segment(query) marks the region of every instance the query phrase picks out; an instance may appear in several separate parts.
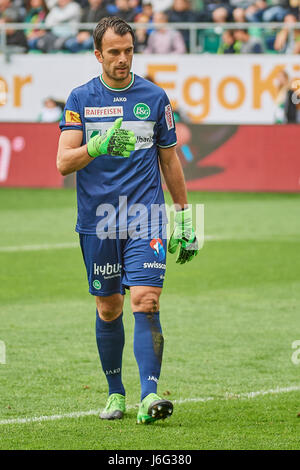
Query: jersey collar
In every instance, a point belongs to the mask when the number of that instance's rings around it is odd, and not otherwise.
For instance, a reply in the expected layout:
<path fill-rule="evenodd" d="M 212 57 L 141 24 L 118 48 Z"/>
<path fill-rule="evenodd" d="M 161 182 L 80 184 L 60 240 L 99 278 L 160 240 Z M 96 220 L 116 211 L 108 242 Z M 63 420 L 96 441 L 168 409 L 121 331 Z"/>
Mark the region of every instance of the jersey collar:
<path fill-rule="evenodd" d="M 133 72 L 129 72 L 131 73 L 131 80 L 129 84 L 126 87 L 122 88 L 113 88 L 106 84 L 101 74 L 99 78 L 100 78 L 101 83 L 108 89 L 111 91 L 121 92 L 124 91 L 128 90 L 133 84 L 134 82 L 134 74 Z"/>

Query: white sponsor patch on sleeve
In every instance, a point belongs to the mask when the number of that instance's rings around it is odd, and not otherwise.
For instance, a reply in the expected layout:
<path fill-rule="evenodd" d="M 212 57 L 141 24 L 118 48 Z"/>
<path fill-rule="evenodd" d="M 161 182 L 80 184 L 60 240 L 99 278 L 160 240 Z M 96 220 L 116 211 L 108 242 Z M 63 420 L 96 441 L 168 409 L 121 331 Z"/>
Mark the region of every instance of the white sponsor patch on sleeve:
<path fill-rule="evenodd" d="M 172 109 L 170 104 L 169 103 L 166 107 L 165 105 L 165 117 L 168 130 L 174 128 L 174 123 Z"/>

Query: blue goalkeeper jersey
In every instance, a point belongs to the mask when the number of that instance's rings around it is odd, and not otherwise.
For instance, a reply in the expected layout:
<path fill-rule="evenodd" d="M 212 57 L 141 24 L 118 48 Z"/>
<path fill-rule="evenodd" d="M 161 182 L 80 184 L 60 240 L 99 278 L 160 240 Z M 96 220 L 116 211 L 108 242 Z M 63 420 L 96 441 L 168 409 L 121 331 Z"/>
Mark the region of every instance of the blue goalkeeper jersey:
<path fill-rule="evenodd" d="M 139 216 L 142 226 L 145 221 L 144 207 L 148 208 L 147 223 L 148 223 L 152 205 L 164 205 L 164 198 L 161 181 L 158 157 L 158 147 L 166 148 L 176 145 L 176 135 L 174 119 L 169 99 L 163 89 L 149 81 L 132 73 L 130 85 L 121 89 L 114 89 L 108 86 L 101 77 L 96 77 L 85 84 L 73 90 L 67 100 L 60 126 L 61 131 L 75 129 L 83 131 L 82 146 L 92 137 L 97 134 L 103 135 L 107 129 L 111 127 L 117 118 L 123 117 L 122 128 L 132 130 L 135 134 L 137 140 L 135 150 L 128 158 L 105 155 L 96 158 L 85 167 L 77 172 L 77 193 L 78 215 L 76 227 L 77 232 L 87 234 L 95 234 L 100 222 L 107 221 L 106 231 L 127 229 L 130 222 Z M 166 218 L 162 211 L 160 213 L 164 223 Z M 144 205 L 139 213 L 138 204 Z"/>

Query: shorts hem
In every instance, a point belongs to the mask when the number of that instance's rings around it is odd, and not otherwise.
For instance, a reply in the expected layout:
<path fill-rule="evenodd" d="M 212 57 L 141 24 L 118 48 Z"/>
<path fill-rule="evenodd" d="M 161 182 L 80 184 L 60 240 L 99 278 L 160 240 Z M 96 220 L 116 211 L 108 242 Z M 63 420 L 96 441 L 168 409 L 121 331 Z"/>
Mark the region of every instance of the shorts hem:
<path fill-rule="evenodd" d="M 99 291 L 93 291 L 89 290 L 89 293 L 94 296 L 105 297 L 106 297 L 110 296 L 114 294 L 118 294 L 125 295 L 125 288 L 124 290 L 124 294 L 122 291 L 118 290 L 109 291 L 109 292 L 102 293 Z"/>
<path fill-rule="evenodd" d="M 123 284 L 125 287 L 126 288 L 132 287 L 135 286 L 141 286 L 158 287 L 163 287 L 163 282 L 161 283 L 148 282 L 144 281 L 146 282 L 135 282 Z"/>

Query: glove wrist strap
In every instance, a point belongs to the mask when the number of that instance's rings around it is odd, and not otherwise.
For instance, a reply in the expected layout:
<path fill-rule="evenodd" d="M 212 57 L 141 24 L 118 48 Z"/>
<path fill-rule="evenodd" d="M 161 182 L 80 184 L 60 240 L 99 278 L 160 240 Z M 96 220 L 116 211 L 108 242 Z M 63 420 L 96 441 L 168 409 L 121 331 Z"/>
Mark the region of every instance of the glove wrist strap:
<path fill-rule="evenodd" d="M 103 153 L 101 151 L 101 146 L 103 142 L 103 139 L 99 138 L 99 136 L 95 136 L 87 142 L 87 152 L 91 158 L 95 158 Z M 95 143 L 94 139 L 100 140 L 98 141 L 96 146 Z"/>
<path fill-rule="evenodd" d="M 188 222 L 191 222 L 192 218 L 192 212 L 190 207 L 187 208 L 176 212 L 175 218 L 175 222 L 178 224 L 184 224 Z"/>

